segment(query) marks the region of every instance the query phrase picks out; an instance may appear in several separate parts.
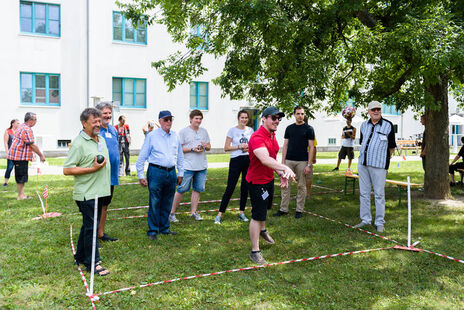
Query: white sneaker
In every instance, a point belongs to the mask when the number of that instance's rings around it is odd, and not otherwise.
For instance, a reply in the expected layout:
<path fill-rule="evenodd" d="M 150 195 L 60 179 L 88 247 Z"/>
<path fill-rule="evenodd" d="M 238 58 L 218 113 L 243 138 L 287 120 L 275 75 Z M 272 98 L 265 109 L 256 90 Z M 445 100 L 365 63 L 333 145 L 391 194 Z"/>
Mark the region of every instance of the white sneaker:
<path fill-rule="evenodd" d="M 219 215 L 218 214 L 215 218 L 214 224 L 221 224 L 221 216 Z"/>
<path fill-rule="evenodd" d="M 191 216 L 194 220 L 198 221 L 202 221 L 202 218 L 199 214 L 195 212 L 196 213 L 191 214 Z"/>
<path fill-rule="evenodd" d="M 175 214 L 170 214 L 169 216 L 169 220 L 171 223 L 175 223 L 179 222 L 176 217 Z"/>
<path fill-rule="evenodd" d="M 246 222 L 250 221 L 248 219 L 244 214 L 245 213 L 241 213 L 238 215 L 238 219 L 241 221 Z"/>
<path fill-rule="evenodd" d="M 359 228 L 369 225 L 369 224 L 362 222 L 358 224 L 353 226 L 355 228 Z"/>

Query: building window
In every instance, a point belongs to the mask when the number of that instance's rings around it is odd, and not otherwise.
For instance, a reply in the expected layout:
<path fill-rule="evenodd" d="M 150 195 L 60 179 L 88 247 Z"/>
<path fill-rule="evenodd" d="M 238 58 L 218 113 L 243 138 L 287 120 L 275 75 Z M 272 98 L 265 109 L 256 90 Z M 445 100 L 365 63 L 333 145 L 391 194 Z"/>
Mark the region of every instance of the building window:
<path fill-rule="evenodd" d="M 123 13 L 119 12 L 113 12 L 113 41 L 119 41 L 138 44 L 147 44 L 147 37 L 146 39 L 147 31 L 146 21 L 141 21 L 135 28 L 130 19 L 126 19 Z"/>
<path fill-rule="evenodd" d="M 60 148 L 67 148 L 68 146 L 71 142 L 71 140 L 57 140 L 57 147 Z"/>
<path fill-rule="evenodd" d="M 145 108 L 146 106 L 146 79 L 125 78 L 113 77 L 113 86 L 112 97 L 114 102 L 120 102 L 120 107 Z"/>
<path fill-rule="evenodd" d="M 396 105 L 392 104 L 394 105 L 383 104 L 382 107 L 382 114 L 387 115 L 399 115 L 399 111 L 397 110 Z"/>
<path fill-rule="evenodd" d="M 36 73 L 20 73 L 20 80 L 21 102 L 22 105 L 37 105 L 56 106 L 60 106 L 60 74 Z"/>
<path fill-rule="evenodd" d="M 193 109 L 207 110 L 208 108 L 208 82 L 191 82 L 190 85 L 190 108 Z"/>
<path fill-rule="evenodd" d="M 206 51 L 207 50 L 208 50 L 209 39 L 208 38 L 208 34 L 204 25 L 196 25 L 191 28 L 191 34 L 195 37 L 199 38 L 201 40 L 201 44 L 195 49 L 200 50 Z"/>
<path fill-rule="evenodd" d="M 35 2 L 20 1 L 20 26 L 21 32 L 38 34 L 52 36 L 60 36 L 60 5 Z"/>
<path fill-rule="evenodd" d="M 328 138 L 328 145 L 335 145 L 336 143 L 336 138 Z"/>

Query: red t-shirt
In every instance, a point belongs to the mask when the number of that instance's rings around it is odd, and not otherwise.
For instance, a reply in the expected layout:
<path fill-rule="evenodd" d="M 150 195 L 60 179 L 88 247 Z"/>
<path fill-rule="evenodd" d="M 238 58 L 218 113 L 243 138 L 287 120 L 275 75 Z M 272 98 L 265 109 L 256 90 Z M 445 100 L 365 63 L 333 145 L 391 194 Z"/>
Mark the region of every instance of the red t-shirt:
<path fill-rule="evenodd" d="M 277 141 L 275 137 L 275 133 L 271 133 L 261 126 L 258 130 L 251 135 L 248 146 L 249 148 L 250 165 L 249 166 L 246 178 L 247 182 L 251 182 L 253 184 L 266 184 L 270 182 L 274 179 L 274 170 L 268 167 L 263 165 L 260 160 L 256 157 L 253 151 L 260 148 L 264 147 L 268 150 L 269 154 L 272 158 L 276 159 L 279 150 L 279 146 Z"/>

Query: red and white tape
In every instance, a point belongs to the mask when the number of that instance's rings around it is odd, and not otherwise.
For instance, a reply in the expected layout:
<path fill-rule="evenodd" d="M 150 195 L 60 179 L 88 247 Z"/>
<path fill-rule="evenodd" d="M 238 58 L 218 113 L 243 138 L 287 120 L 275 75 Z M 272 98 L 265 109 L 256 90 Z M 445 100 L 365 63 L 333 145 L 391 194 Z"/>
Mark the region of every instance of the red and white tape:
<path fill-rule="evenodd" d="M 94 300 L 97 300 L 98 296 L 94 294 L 94 296 L 89 296 L 89 288 L 87 284 L 86 279 L 79 265 L 77 265 L 78 270 L 81 276 L 84 286 L 86 290 L 86 297 L 87 295 L 90 299 L 92 306 L 93 309 L 95 310 L 95 307 Z M 71 247 L 73 255 L 73 259 L 76 252 L 75 253 L 75 248 L 73 242 L 72 233 L 73 235 L 72 226 L 71 224 L 70 227 L 70 237 Z"/>
<path fill-rule="evenodd" d="M 338 220 L 336 220 L 317 214 L 310 211 L 302 211 L 306 213 L 314 216 L 320 218 L 336 223 L 341 224 L 347 227 L 358 230 L 373 236 L 377 237 L 396 243 L 396 244 L 400 244 L 399 242 L 390 238 L 376 234 L 366 230 L 360 228 L 356 228 L 353 226 L 342 222 Z"/>
<path fill-rule="evenodd" d="M 121 219 L 126 219 L 141 218 L 145 218 L 149 216 L 147 215 L 139 215 L 137 216 L 130 216 L 124 217 L 114 218 L 114 220 Z M 212 209 L 210 210 L 198 210 L 195 212 L 199 213 L 214 212 L 219 212 L 219 209 Z M 187 211 L 183 212 L 175 212 L 176 215 L 181 214 L 190 214 L 190 211 Z M 229 208 L 228 211 L 235 211 L 240 210 L 240 208 Z M 251 209 L 251 207 L 247 207 L 244 209 Z"/>
<path fill-rule="evenodd" d="M 119 186 L 132 185 L 136 185 L 140 183 L 138 182 L 128 182 L 126 183 L 120 183 Z M 207 178 L 207 181 L 214 180 L 223 180 L 228 178 Z"/>
<path fill-rule="evenodd" d="M 464 260 L 455 258 L 450 256 L 438 253 L 424 249 L 421 249 L 421 251 L 431 254 L 448 259 L 456 262 L 464 264 Z"/>
<path fill-rule="evenodd" d="M 120 292 L 132 290 L 137 288 L 141 288 L 174 282 L 179 281 L 205 277 L 222 274 L 244 271 L 269 267 L 293 263 L 301 262 L 310 261 L 348 255 L 365 253 L 384 250 L 392 249 L 392 247 L 383 247 L 385 248 L 368 249 L 366 250 L 352 251 L 341 253 L 325 255 L 299 259 L 289 260 L 288 261 L 272 263 L 258 266 L 253 266 L 222 271 L 196 275 L 192 276 L 182 277 L 156 282 L 135 286 L 128 287 L 96 294 L 97 296 L 101 296 L 115 293 Z"/>

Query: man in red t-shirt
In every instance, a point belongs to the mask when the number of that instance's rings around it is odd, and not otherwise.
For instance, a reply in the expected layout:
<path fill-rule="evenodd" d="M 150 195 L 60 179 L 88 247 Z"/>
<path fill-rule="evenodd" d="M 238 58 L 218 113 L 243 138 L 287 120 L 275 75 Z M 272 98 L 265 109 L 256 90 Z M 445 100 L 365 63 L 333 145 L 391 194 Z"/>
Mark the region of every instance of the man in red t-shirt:
<path fill-rule="evenodd" d="M 120 170 L 119 175 L 122 176 L 124 175 L 124 170 L 126 175 L 130 175 L 130 155 L 129 146 L 131 142 L 129 125 L 126 122 L 125 116 L 121 115 L 118 120 L 120 122 L 114 127 L 118 132 L 118 138 L 120 158 Z M 124 167 L 124 159 L 125 161 L 125 170 Z"/>
<path fill-rule="evenodd" d="M 274 189 L 274 170 L 281 178 L 281 187 L 288 187 L 288 182 L 291 177 L 294 180 L 295 175 L 291 169 L 285 165 L 278 162 L 276 157 L 279 150 L 279 146 L 275 137 L 275 132 L 281 120 L 285 115 L 275 107 L 267 107 L 262 114 L 262 125 L 257 131 L 252 134 L 248 145 L 249 149 L 250 163 L 247 174 L 246 179 L 249 185 L 249 190 L 252 209 L 252 219 L 249 227 L 252 250 L 250 254 L 250 259 L 255 263 L 260 265 L 267 264 L 259 248 L 259 239 L 260 235 L 268 244 L 274 244 L 274 240 L 266 230 L 265 225 L 267 209 L 271 209 Z"/>

